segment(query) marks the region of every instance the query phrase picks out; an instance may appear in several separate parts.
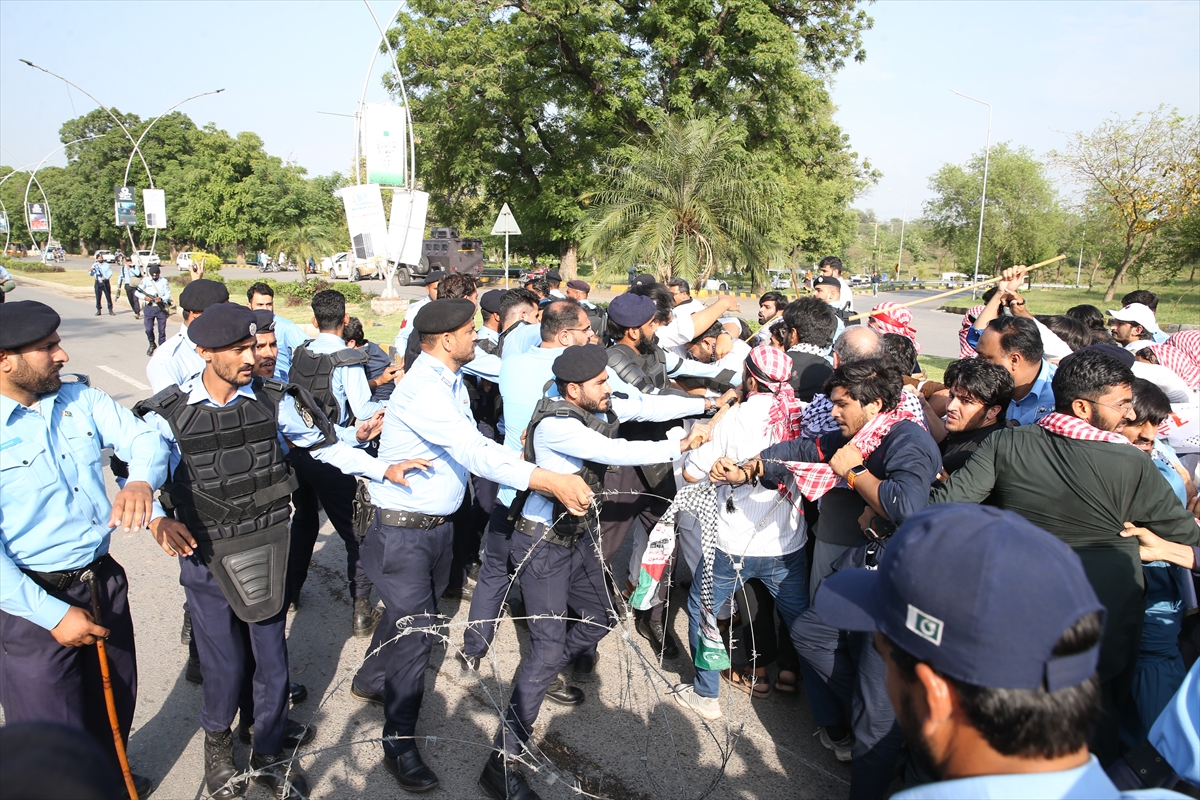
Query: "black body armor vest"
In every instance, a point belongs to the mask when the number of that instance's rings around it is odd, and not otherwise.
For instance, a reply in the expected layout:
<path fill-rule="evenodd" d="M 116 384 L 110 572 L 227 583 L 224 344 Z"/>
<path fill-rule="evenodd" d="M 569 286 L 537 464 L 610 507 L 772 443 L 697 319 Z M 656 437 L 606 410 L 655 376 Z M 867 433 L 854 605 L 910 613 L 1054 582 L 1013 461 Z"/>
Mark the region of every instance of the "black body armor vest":
<path fill-rule="evenodd" d="M 620 378 L 645 394 L 660 394 L 670 385 L 665 363 L 665 354 L 659 347 L 654 354 L 642 355 L 626 345 L 618 344 L 608 348 L 609 365 Z M 670 464 L 653 464 L 634 467 L 640 472 L 650 492 L 663 497 L 673 497 L 676 489 Z M 623 423 L 620 427 L 620 438 L 637 441 L 658 441 L 665 438 L 669 423 L 658 422 L 635 421 Z"/>
<path fill-rule="evenodd" d="M 332 374 L 336 367 L 360 365 L 365 369 L 370 357 L 366 351 L 349 348 L 328 354 L 315 354 L 308 348 L 313 340 L 309 340 L 294 349 L 289 377 L 290 382 L 308 391 L 316 401 L 326 417 L 336 425 L 351 425 L 354 421 L 352 409 L 342 408 L 332 391 Z"/>

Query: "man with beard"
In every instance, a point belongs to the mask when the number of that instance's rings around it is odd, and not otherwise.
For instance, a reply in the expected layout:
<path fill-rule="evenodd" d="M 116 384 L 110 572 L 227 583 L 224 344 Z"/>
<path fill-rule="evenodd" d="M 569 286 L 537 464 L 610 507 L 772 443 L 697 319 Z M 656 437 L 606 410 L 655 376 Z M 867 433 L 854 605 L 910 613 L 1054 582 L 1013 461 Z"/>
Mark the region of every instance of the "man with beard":
<path fill-rule="evenodd" d="M 228 302 L 229 296 L 227 287 L 222 283 L 206 279 L 198 279 L 189 283 L 179 295 L 179 304 L 184 322 L 179 332 L 157 347 L 146 367 L 147 378 L 152 391 L 157 393 L 170 386 L 180 384 L 203 372 L 205 362 L 197 355 L 196 346 L 189 336 L 189 326 L 211 306 Z"/>
<path fill-rule="evenodd" d="M 255 353 L 256 359 L 253 371 L 254 377 L 286 380 L 286 376 L 281 376 L 277 371 L 279 348 L 275 330 L 275 316 L 272 310 L 255 310 L 256 325 L 255 340 L 256 338 Z"/>
<path fill-rule="evenodd" d="M 1098 345 L 1082 349 L 1062 360 L 1052 382 L 1056 410 L 1034 424 L 999 431 L 985 439 L 968 462 L 932 493 L 931 502 L 991 503 L 1015 512 L 1066 542 L 1076 551 L 1097 594 L 1107 611 L 1099 668 L 1100 688 L 1105 709 L 1092 748 L 1106 765 L 1120 756 L 1116 723 L 1129 699 L 1144 611 L 1144 580 L 1136 542 L 1116 535 L 1129 523 L 1148 529 L 1167 540 L 1190 545 L 1200 540 L 1194 518 L 1179 502 L 1152 462 L 1120 433 L 1125 424 L 1134 420 L 1130 369 L 1108 351 L 1112 346 Z"/>
<path fill-rule="evenodd" d="M 572 516 L 551 494 L 525 491 L 512 504 L 518 517 L 512 534 L 511 557 L 518 567 L 530 630 L 530 650 L 514 678 L 509 707 L 494 744 L 496 751 L 489 759 L 478 783 L 495 800 L 534 800 L 538 797 L 509 759 L 521 756 L 548 690 L 555 685 L 557 703 L 576 706 L 585 700 L 582 690 L 567 686 L 558 674 L 584 652 L 589 652 L 616 622 L 596 546 L 598 522 L 594 508 L 583 518 Z M 618 417 L 611 409 L 607 354 L 601 346 L 589 345 L 567 347 L 553 362 L 552 369 L 558 397 L 540 402 L 529 423 L 524 446 L 524 458 L 554 472 L 573 472 L 583 478 L 594 492 L 601 492 L 607 465 L 669 463 L 703 441 L 707 430 L 701 426 L 685 439 L 681 428 L 674 428 L 660 441 L 630 441 L 617 438 Z M 568 628 L 568 610 L 581 621 Z"/>
<path fill-rule="evenodd" d="M 893 537 L 876 570 L 858 570 L 829 577 L 815 598 L 817 613 L 832 626 L 874 634 L 874 646 L 885 661 L 888 694 L 917 766 L 938 781 L 899 792 L 893 798 L 1077 797 L 1102 798 L 1146 796 L 1120 794 L 1088 749 L 1089 734 L 1100 716 L 1100 682 L 1097 673 L 1104 610 L 1072 549 L 1016 514 L 988 507 L 956 504 L 931 508 L 910 518 Z M 954 575 L 955 581 L 928 580 L 930 575 Z M 1172 792 L 1159 791 L 1149 796 L 1174 797 Z"/>
<path fill-rule="evenodd" d="M 425 466 L 419 461 L 389 466 L 348 445 L 342 438 L 360 444 L 376 433 L 369 428 L 335 430 L 307 392 L 276 381 L 254 378 L 256 313 L 242 306 L 226 303 L 212 306 L 189 326 L 189 334 L 206 366 L 202 374 L 159 393 L 137 407 L 171 447 L 171 470 L 160 499 L 174 510 L 175 519 L 168 519 L 157 504 L 149 529 L 166 554 L 179 557 L 181 584 L 184 588 L 200 658 L 204 698 L 199 720 L 204 731 L 205 789 L 215 798 L 227 799 L 243 793 L 233 758 L 231 724 L 238 709 L 248 663 L 246 647 L 253 649 L 253 730 L 250 764 L 255 781 L 268 786 L 280 799 L 307 796 L 309 788 L 288 747 L 288 661 L 286 643 L 285 579 L 289 546 L 290 497 L 297 484 L 284 459 L 282 441 L 292 450 L 309 449 L 314 458 L 354 474 L 401 482 L 407 469 Z M 267 564 L 266 575 L 255 567 Z"/>
<path fill-rule="evenodd" d="M 980 359 L 963 359 L 950 364 L 945 371 L 944 378 L 949 397 L 945 417 L 946 436 L 939 444 L 944 475 L 952 474 L 963 466 L 979 446 L 981 442 L 994 432 L 1007 427 L 1006 412 L 1013 390 L 1012 375 L 1004 368 Z"/>
<path fill-rule="evenodd" d="M 156 432 L 104 393 L 80 383 L 63 384 L 59 375 L 68 358 L 57 332 L 61 319 L 53 309 L 34 300 L 0 304 L 0 646 L 0 700 L 8 726 L 23 722 L 55 722 L 89 733 L 119 771 L 112 729 L 109 723 L 95 641 L 105 639 L 116 711 L 116 723 L 127 742 L 138 694 L 134 636 L 125 571 L 109 553 L 111 532 L 119 526 L 128 534 L 150 523 L 154 491 L 166 478 L 168 451 Z M 128 479 L 111 504 L 106 493 L 101 449 L 110 446 L 128 465 Z M 133 776 L 139 798 L 153 791 L 150 779 Z M 92 598 L 90 577 L 97 581 L 101 597 Z M 91 613 L 93 598 L 100 603 L 100 620 Z"/>
<path fill-rule="evenodd" d="M 760 327 L 750 342 L 751 346 L 757 346 L 771 344 L 770 335 L 770 328 L 773 323 L 779 320 L 788 301 L 784 294 L 774 291 L 770 291 L 763 294 L 759 299 L 758 318 Z"/>

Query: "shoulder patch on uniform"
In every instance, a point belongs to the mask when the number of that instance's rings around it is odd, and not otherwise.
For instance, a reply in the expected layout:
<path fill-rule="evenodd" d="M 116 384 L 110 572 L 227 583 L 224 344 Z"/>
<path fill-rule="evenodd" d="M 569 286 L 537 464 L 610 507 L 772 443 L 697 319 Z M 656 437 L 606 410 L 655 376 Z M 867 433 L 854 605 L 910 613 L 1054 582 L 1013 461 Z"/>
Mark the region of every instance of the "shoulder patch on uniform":
<path fill-rule="evenodd" d="M 0 444 L 0 451 L 4 450 L 10 447 L 17 445 L 23 441 L 20 437 L 13 437 L 8 439 Z"/>

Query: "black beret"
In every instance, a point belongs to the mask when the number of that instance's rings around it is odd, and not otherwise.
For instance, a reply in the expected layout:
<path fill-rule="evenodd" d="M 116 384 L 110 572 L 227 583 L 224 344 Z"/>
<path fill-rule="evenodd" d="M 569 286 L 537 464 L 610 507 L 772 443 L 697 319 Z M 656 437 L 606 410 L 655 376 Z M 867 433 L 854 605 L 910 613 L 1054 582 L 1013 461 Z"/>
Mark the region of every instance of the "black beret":
<path fill-rule="evenodd" d="M 59 314 L 43 303 L 31 300 L 0 303 L 0 349 L 15 350 L 48 336 L 58 329 L 61 321 Z"/>
<path fill-rule="evenodd" d="M 555 359 L 552 368 L 554 376 L 559 380 L 572 383 L 582 383 L 597 377 L 607 368 L 608 362 L 607 350 L 598 345 L 588 344 L 581 346 L 571 346 L 565 349 L 562 354 Z"/>
<path fill-rule="evenodd" d="M 549 271 L 546 275 L 546 279 L 549 281 L 561 283 L 562 279 L 560 273 L 556 271 Z"/>
<path fill-rule="evenodd" d="M 656 283 L 657 281 L 654 275 L 646 273 L 642 273 L 636 277 L 632 285 L 636 286 Z"/>
<path fill-rule="evenodd" d="M 257 333 L 275 332 L 275 316 L 272 310 L 265 309 L 254 309 Z"/>
<path fill-rule="evenodd" d="M 650 321 L 656 315 L 657 307 L 654 301 L 648 297 L 642 295 L 622 294 L 615 297 L 608 307 L 608 318 L 619 326 L 626 328 L 640 327 Z"/>
<path fill-rule="evenodd" d="M 428 286 L 441 281 L 446 277 L 446 272 L 442 270 L 436 270 L 429 273 L 426 277 L 423 283 L 424 286 Z"/>
<path fill-rule="evenodd" d="M 257 330 L 256 313 L 245 306 L 229 303 L 220 303 L 207 308 L 202 315 L 190 323 L 187 330 L 187 335 L 196 345 L 210 349 L 218 349 L 225 348 L 254 337 Z"/>
<path fill-rule="evenodd" d="M 474 303 L 466 298 L 440 299 L 429 302 L 419 310 L 413 322 L 414 328 L 419 334 L 436 334 L 457 330 L 473 318 L 476 310 Z"/>
<path fill-rule="evenodd" d="M 1060 360 L 1060 366 L 1074 355 L 1085 352 L 1093 351 L 1103 353 L 1122 363 L 1127 369 L 1132 367 L 1136 361 L 1136 357 L 1134 353 L 1122 347 L 1116 345 L 1104 343 L 1098 343 L 1081 348 L 1066 356 Z"/>
<path fill-rule="evenodd" d="M 575 290 L 582 291 L 586 293 L 590 293 L 592 287 L 585 281 L 577 279 L 566 282 L 567 287 Z"/>
<path fill-rule="evenodd" d="M 182 291 L 179 296 L 179 305 L 184 311 L 203 312 L 211 306 L 229 301 L 229 293 L 227 287 L 222 283 L 206 279 L 199 279 L 189 283 Z"/>
<path fill-rule="evenodd" d="M 505 294 L 505 290 L 493 289 L 484 293 L 480 299 L 480 306 L 483 311 L 487 313 L 499 313 L 502 300 Z"/>
<path fill-rule="evenodd" d="M 814 290 L 817 286 L 826 285 L 834 286 L 840 289 L 841 285 L 839 279 L 833 276 L 819 276 L 813 279 L 812 284 Z"/>

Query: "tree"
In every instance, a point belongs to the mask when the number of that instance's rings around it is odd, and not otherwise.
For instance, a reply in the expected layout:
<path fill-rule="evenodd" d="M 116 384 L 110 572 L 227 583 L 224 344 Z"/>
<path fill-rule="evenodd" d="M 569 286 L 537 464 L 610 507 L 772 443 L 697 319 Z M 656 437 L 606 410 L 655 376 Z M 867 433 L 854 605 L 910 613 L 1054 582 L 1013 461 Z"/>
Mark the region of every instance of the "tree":
<path fill-rule="evenodd" d="M 1153 112 L 1139 113 L 1130 121 L 1113 116 L 1090 133 L 1073 133 L 1065 150 L 1051 154 L 1054 162 L 1084 187 L 1090 202 L 1107 206 L 1114 212 L 1115 226 L 1121 237 L 1120 258 L 1104 299 L 1111 302 L 1120 282 L 1132 265 L 1143 256 L 1162 227 L 1180 219 L 1200 204 L 1200 119 L 1182 116 L 1175 110 L 1161 106 Z"/>
<path fill-rule="evenodd" d="M 1007 142 L 993 146 L 990 154 L 980 267 L 996 274 L 1006 266 L 1042 261 L 1057 250 L 1066 216 L 1059 205 L 1056 192 L 1044 166 L 1027 147 L 1014 148 Z M 929 186 L 936 196 L 924 204 L 924 212 L 935 239 L 953 251 L 961 270 L 970 271 L 975 261 L 985 154 L 976 153 L 965 165 L 944 164 L 929 180 Z"/>
<path fill-rule="evenodd" d="M 510 202 L 525 232 L 515 245 L 526 254 L 561 253 L 566 275 L 572 271 L 574 232 L 585 211 L 583 199 L 603 189 L 599 164 L 629 136 L 647 136 L 670 115 L 734 119 L 745 150 L 771 152 L 777 182 L 787 187 L 785 223 L 795 242 L 822 242 L 831 219 L 842 225 L 846 199 L 856 192 L 862 171 L 834 120 L 824 80 L 848 58 L 865 59 L 859 36 L 872 22 L 853 0 L 816 4 L 793 1 L 723 0 L 708 4 L 677 0 L 648 4 L 587 3 L 569 0 L 413 0 L 390 31 L 413 108 L 424 188 L 433 194 L 432 217 L 465 230 L 487 224 L 503 202 Z"/>
<path fill-rule="evenodd" d="M 756 178 L 731 122 L 709 118 L 683 121 L 673 117 L 654 129 L 647 143 L 635 141 L 615 150 L 599 171 L 607 188 L 597 191 L 577 231 L 584 255 L 607 256 L 621 264 L 652 263 L 659 278 L 682 277 L 696 284 L 709 276 L 716 266 L 736 261 L 754 266 L 780 260 L 782 249 L 773 237 L 780 218 L 777 192 L 771 184 Z"/>
<path fill-rule="evenodd" d="M 322 220 L 317 220 L 299 223 L 276 232 L 271 238 L 269 245 L 271 252 L 283 251 L 294 259 L 299 268 L 301 282 L 307 282 L 307 263 L 310 256 L 315 261 L 320 259 L 324 254 L 334 251 L 337 246 L 333 226 Z"/>

